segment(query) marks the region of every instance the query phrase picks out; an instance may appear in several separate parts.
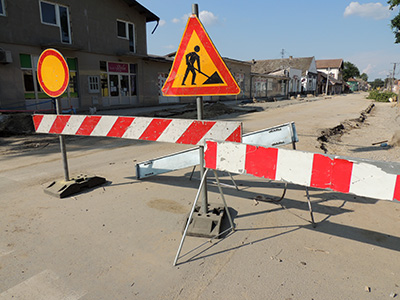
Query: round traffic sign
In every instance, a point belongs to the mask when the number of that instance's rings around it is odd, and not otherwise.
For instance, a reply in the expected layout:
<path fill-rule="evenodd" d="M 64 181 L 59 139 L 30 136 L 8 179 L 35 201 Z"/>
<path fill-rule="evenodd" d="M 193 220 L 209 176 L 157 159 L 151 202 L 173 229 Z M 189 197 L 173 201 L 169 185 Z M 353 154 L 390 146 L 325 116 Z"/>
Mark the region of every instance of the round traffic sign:
<path fill-rule="evenodd" d="M 68 85 L 69 81 L 69 70 L 66 62 L 64 58 L 61 53 L 54 49 L 45 49 L 40 56 L 38 62 L 37 71 L 38 69 L 38 80 L 41 87 L 46 94 L 54 98 L 58 97 L 64 93 Z"/>

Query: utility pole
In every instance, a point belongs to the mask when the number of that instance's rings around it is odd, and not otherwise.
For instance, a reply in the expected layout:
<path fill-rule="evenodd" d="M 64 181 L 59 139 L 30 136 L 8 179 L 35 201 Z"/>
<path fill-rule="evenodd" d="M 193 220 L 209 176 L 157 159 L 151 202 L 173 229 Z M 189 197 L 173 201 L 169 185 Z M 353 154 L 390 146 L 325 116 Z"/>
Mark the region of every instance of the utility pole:
<path fill-rule="evenodd" d="M 392 63 L 393 65 L 393 71 L 391 79 L 390 88 L 390 92 L 394 91 L 393 90 L 394 82 L 395 71 L 396 67 L 396 63 Z"/>
<path fill-rule="evenodd" d="M 326 96 L 328 95 L 329 83 L 329 79 L 330 67 L 328 67 L 327 77 L 326 88 L 326 94 L 325 92 Z"/>

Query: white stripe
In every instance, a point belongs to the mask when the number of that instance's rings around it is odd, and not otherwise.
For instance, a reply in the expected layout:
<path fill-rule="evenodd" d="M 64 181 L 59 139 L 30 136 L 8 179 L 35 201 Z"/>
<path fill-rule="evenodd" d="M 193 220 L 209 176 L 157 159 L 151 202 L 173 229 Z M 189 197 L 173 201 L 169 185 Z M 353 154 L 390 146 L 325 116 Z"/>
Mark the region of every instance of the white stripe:
<path fill-rule="evenodd" d="M 139 138 L 147 128 L 153 119 L 154 118 L 149 118 L 139 117 L 134 119 L 134 120 L 123 135 L 122 138 L 135 139 L 139 139 Z"/>
<path fill-rule="evenodd" d="M 96 126 L 92 132 L 90 136 L 106 136 L 113 126 L 118 118 L 118 116 L 102 116 Z"/>
<path fill-rule="evenodd" d="M 240 122 L 216 122 L 216 123 L 205 135 L 202 140 L 211 139 L 215 140 L 224 141 L 240 126 Z"/>
<path fill-rule="evenodd" d="M 283 149 L 279 149 L 277 163 L 276 180 L 282 180 L 293 183 L 301 185 L 310 186 L 311 177 L 313 160 L 313 153 L 309 153 L 298 151 L 289 150 Z"/>
<path fill-rule="evenodd" d="M 193 122 L 193 120 L 186 120 L 172 119 L 172 121 L 160 136 L 157 141 L 164 142 L 171 142 L 175 143 L 183 134 Z"/>
<path fill-rule="evenodd" d="M 370 164 L 364 163 L 359 163 L 353 162 L 353 168 L 349 192 L 361 196 L 387 200 L 393 200 L 394 191 L 397 177 L 397 175 L 387 173 L 378 167 Z"/>
<path fill-rule="evenodd" d="M 40 124 L 39 125 L 37 130 L 36 131 L 36 132 L 41 133 L 49 133 L 50 130 L 57 116 L 58 115 L 44 115 Z"/>
<path fill-rule="evenodd" d="M 241 174 L 245 173 L 245 166 L 246 146 L 245 144 L 233 143 L 218 143 L 217 150 L 217 165 L 216 169 L 230 172 L 235 173 Z"/>
<path fill-rule="evenodd" d="M 65 283 L 60 280 L 59 276 L 52 271 L 46 270 L 34 276 L 15 286 L 0 294 L 0 300 L 17 299 L 54 300 L 77 300 L 83 297 L 87 292 L 80 292 L 74 291 L 68 287 Z"/>
<path fill-rule="evenodd" d="M 73 135 L 77 132 L 86 116 L 84 115 L 73 115 L 75 116 L 71 116 L 62 132 L 62 134 L 67 135 Z"/>

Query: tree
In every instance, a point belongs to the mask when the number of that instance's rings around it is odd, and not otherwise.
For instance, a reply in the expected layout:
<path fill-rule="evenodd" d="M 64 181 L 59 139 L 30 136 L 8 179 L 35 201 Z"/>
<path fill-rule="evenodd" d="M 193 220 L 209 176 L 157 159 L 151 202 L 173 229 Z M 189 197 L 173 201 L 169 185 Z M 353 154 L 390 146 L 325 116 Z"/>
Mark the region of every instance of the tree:
<path fill-rule="evenodd" d="M 367 82 L 368 80 L 368 75 L 366 73 L 362 73 L 360 76 L 361 79 Z"/>
<path fill-rule="evenodd" d="M 391 21 L 391 27 L 395 36 L 395 43 L 400 43 L 400 12 L 398 15 L 394 17 Z M 392 10 L 398 6 L 400 5 L 400 0 L 388 0 L 388 2 L 386 2 L 390 5 L 390 9 Z"/>
<path fill-rule="evenodd" d="M 382 79 L 378 78 L 376 79 L 372 82 L 371 81 L 371 85 L 372 89 L 377 89 L 379 86 L 379 88 L 384 87 L 385 83 Z"/>
<path fill-rule="evenodd" d="M 344 62 L 343 76 L 343 80 L 346 81 L 348 81 L 349 78 L 359 77 L 360 76 L 360 72 L 359 70 L 353 63 L 349 62 Z"/>

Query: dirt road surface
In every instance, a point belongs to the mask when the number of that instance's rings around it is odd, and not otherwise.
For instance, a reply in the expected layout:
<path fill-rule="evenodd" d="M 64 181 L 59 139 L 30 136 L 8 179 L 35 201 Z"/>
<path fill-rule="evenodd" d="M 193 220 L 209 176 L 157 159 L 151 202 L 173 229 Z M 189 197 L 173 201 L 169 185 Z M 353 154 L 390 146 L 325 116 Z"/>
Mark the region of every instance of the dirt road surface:
<path fill-rule="evenodd" d="M 242 190 L 223 189 L 238 230 L 226 238 L 208 244 L 187 255 L 190 250 L 201 244 L 205 239 L 190 237 L 186 239 L 178 266 L 172 266 L 182 233 L 185 218 L 194 200 L 199 182 L 188 179 L 191 169 L 180 170 L 143 181 L 135 180 L 134 163 L 188 148 L 181 145 L 100 138 L 67 138 L 68 160 L 71 175 L 85 173 L 107 177 L 108 183 L 102 187 L 61 200 L 45 194 L 43 189 L 50 181 L 63 178 L 61 156 L 55 139 L 42 136 L 18 141 L 18 136 L 1 139 L 0 174 L 0 299 L 280 299 L 391 299 L 400 295 L 400 204 L 314 189 L 310 191 L 317 228 L 311 227 L 304 187 L 290 185 L 285 198 L 279 204 L 253 201 L 256 196 L 272 197 L 281 195 L 283 184 L 242 176 L 234 176 Z M 224 119 L 241 120 L 248 132 L 295 120 L 299 138 L 297 148 L 301 150 L 399 162 L 399 146 L 383 147 L 371 143 L 392 139 L 400 124 L 399 108 L 387 103 L 377 103 L 364 122 L 353 122 L 341 134 L 329 138 L 321 149 L 321 131 L 334 127 L 347 120 L 357 119 L 371 103 L 363 93 L 309 101 L 290 100 L 273 103 L 257 103 L 246 105 L 262 107 L 264 111 L 239 115 L 224 115 Z M 209 185 L 209 202 L 222 203 L 217 188 Z M 221 181 L 229 183 L 229 177 L 223 177 Z"/>

